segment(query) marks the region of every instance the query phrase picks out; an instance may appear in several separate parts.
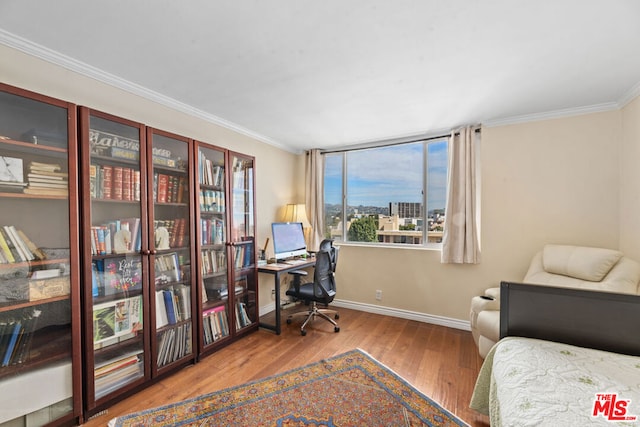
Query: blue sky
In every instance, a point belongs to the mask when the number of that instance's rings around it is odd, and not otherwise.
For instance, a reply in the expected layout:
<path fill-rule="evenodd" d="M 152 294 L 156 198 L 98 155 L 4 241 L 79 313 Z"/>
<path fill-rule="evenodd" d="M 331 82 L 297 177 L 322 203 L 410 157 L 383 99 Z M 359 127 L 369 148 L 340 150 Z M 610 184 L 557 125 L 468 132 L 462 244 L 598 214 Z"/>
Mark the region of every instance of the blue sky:
<path fill-rule="evenodd" d="M 347 153 L 348 174 L 347 181 L 349 198 L 347 202 L 350 206 L 365 205 L 386 207 L 391 202 L 420 202 L 422 185 L 422 143 L 412 143 L 375 149 L 352 151 Z M 444 208 L 446 195 L 447 145 L 445 141 L 428 143 L 429 189 L 428 187 L 428 209 Z M 336 204 L 341 203 L 342 155 L 326 155 L 325 160 L 325 203 Z"/>

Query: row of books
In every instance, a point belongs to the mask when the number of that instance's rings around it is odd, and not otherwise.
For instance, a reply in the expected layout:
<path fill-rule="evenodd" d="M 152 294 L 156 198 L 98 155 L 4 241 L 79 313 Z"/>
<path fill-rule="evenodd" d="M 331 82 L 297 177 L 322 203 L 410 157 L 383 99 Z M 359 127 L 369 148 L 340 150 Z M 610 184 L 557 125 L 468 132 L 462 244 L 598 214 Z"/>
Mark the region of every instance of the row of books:
<path fill-rule="evenodd" d="M 158 329 L 167 325 L 171 325 L 188 320 L 191 316 L 191 295 L 189 286 L 180 285 L 170 288 L 156 291 L 156 328 Z"/>
<path fill-rule="evenodd" d="M 189 198 L 188 183 L 185 176 L 177 176 L 164 174 L 154 173 L 154 193 L 153 198 L 156 203 L 187 203 Z"/>
<path fill-rule="evenodd" d="M 248 160 L 244 160 L 236 158 L 232 167 L 233 178 L 232 180 L 234 189 L 245 189 L 247 184 L 245 180 L 246 178 L 250 178 L 247 173 L 251 170 L 252 162 Z"/>
<path fill-rule="evenodd" d="M 102 255 L 140 252 L 141 248 L 141 235 L 140 218 L 123 218 L 109 221 L 103 224 L 91 226 L 91 247 L 92 255 Z M 188 244 L 187 227 L 187 218 L 178 218 L 174 219 L 154 220 L 154 230 L 158 230 L 163 227 L 168 234 L 167 248 L 172 247 L 182 247 Z M 160 242 L 156 242 L 157 247 Z"/>
<path fill-rule="evenodd" d="M 254 262 L 252 258 L 253 250 L 253 244 L 246 244 L 244 245 L 235 246 L 234 267 L 238 269 L 251 266 Z"/>
<path fill-rule="evenodd" d="M 252 322 L 248 314 L 246 304 L 243 302 L 237 302 L 235 307 L 236 323 L 236 327 L 238 330 L 243 328 L 251 324 Z"/>
<path fill-rule="evenodd" d="M 95 386 L 96 400 L 143 376 L 144 372 L 143 354 L 141 350 L 123 354 L 117 357 L 101 363 L 97 364 L 94 369 Z"/>
<path fill-rule="evenodd" d="M 224 192 L 216 190 L 205 189 L 201 189 L 199 195 L 199 199 L 200 211 L 202 212 L 225 213 L 225 197 Z"/>
<path fill-rule="evenodd" d="M 203 312 L 203 317 L 204 339 L 206 345 L 210 344 L 229 335 L 229 326 L 227 312 L 225 304 Z"/>
<path fill-rule="evenodd" d="M 205 249 L 201 251 L 201 261 L 202 259 L 201 267 L 202 273 L 204 276 L 226 271 L 226 255 L 225 250 Z"/>
<path fill-rule="evenodd" d="M 164 366 L 192 353 L 193 350 L 192 343 L 191 323 L 185 323 L 164 331 L 159 334 L 158 346 L 157 363 L 158 367 Z"/>
<path fill-rule="evenodd" d="M 0 264 L 14 263 L 45 259 L 46 255 L 30 240 L 22 230 L 17 229 L 12 225 L 0 226 Z"/>
<path fill-rule="evenodd" d="M 68 196 L 68 187 L 69 185 L 67 172 L 62 172 L 61 166 L 57 164 L 34 162 L 30 162 L 28 166 L 27 182 L 27 186 L 24 190 L 25 193 L 35 195 L 45 195 Z"/>
<path fill-rule="evenodd" d="M 154 264 L 155 272 L 155 282 L 156 286 L 174 282 L 178 282 L 182 280 L 181 262 L 180 258 L 176 252 L 172 252 L 170 253 L 160 254 L 155 256 Z"/>
<path fill-rule="evenodd" d="M 109 221 L 100 225 L 91 226 L 91 251 L 92 255 L 101 255 L 138 252 L 141 250 L 141 235 L 140 218 L 123 218 Z"/>
<path fill-rule="evenodd" d="M 206 245 L 221 244 L 225 242 L 226 237 L 225 224 L 224 220 L 218 219 L 204 218 L 200 220 L 201 228 L 201 244 Z"/>
<path fill-rule="evenodd" d="M 28 309 L 18 313 L 14 312 L 9 316 L 4 316 L 0 321 L 0 367 L 5 367 L 12 365 L 20 364 L 28 360 L 29 352 L 38 319 L 42 311 L 32 309 Z"/>
<path fill-rule="evenodd" d="M 206 158 L 203 152 L 199 152 L 199 184 L 220 187 L 224 186 L 224 167 L 220 165 L 215 164 L 212 160 Z"/>
<path fill-rule="evenodd" d="M 187 227 L 187 219 L 183 217 L 183 218 L 170 219 L 158 220 L 154 220 L 154 230 L 158 230 L 160 227 L 164 227 L 169 233 L 169 247 L 183 247 L 188 244 Z M 156 242 L 156 247 L 159 247 L 158 242 Z"/>
<path fill-rule="evenodd" d="M 132 201 L 140 201 L 141 195 L 140 190 L 141 182 L 140 171 L 127 167 L 91 164 L 89 172 L 90 188 L 90 194 L 93 199 L 106 199 Z"/>

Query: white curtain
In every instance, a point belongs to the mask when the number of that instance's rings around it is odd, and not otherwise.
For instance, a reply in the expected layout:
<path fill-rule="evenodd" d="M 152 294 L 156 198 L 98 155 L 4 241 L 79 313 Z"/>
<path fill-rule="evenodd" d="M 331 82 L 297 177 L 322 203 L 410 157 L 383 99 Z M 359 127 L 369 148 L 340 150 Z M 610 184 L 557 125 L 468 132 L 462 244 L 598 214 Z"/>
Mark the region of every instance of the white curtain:
<path fill-rule="evenodd" d="M 323 157 L 318 149 L 314 149 L 307 152 L 305 167 L 305 177 L 306 193 L 305 206 L 311 227 L 311 231 L 308 244 L 310 250 L 317 250 L 321 242 L 324 238 L 323 232 L 324 228 L 324 192 L 323 187 L 324 176 Z"/>
<path fill-rule="evenodd" d="M 453 131 L 449 140 L 449 155 L 448 192 L 446 205 L 441 262 L 457 264 L 476 264 L 480 262 L 480 229 L 478 195 L 480 187 L 479 182 L 479 155 L 480 133 L 477 126 L 470 126 Z"/>

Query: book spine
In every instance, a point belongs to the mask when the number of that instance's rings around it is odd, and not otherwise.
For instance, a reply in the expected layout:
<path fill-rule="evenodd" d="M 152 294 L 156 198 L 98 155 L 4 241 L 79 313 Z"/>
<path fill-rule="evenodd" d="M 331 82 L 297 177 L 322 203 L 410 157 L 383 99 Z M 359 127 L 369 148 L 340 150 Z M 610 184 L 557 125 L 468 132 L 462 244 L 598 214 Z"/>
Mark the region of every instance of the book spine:
<path fill-rule="evenodd" d="M 174 307 L 173 296 L 172 292 L 166 289 L 163 293 L 165 308 L 167 313 L 167 317 L 169 324 L 173 324 L 177 323 L 176 314 Z"/>
<path fill-rule="evenodd" d="M 18 234 L 23 241 L 34 256 L 36 258 L 42 260 L 46 259 L 46 254 L 33 243 L 26 235 L 22 230 L 17 230 Z"/>
<path fill-rule="evenodd" d="M 139 170 L 135 170 L 133 173 L 133 198 L 136 202 L 141 200 L 141 175 Z"/>
<path fill-rule="evenodd" d="M 158 177 L 158 191 L 157 202 L 159 203 L 163 203 L 167 202 L 168 177 L 167 175 L 163 174 L 159 174 Z"/>
<path fill-rule="evenodd" d="M 27 261 L 27 259 L 21 250 L 15 238 L 12 234 L 10 230 L 9 226 L 3 226 L 3 230 L 5 237 L 10 249 L 11 249 L 15 259 L 22 262 Z"/>
<path fill-rule="evenodd" d="M 11 335 L 2 361 L 2 367 L 8 366 L 16 344 L 20 331 L 22 327 L 21 322 L 16 322 L 13 327 Z"/>
<path fill-rule="evenodd" d="M 123 200 L 123 168 L 118 166 L 113 168 L 113 175 L 112 194 L 112 198 L 116 200 Z"/>
<path fill-rule="evenodd" d="M 4 235 L 5 234 L 0 231 L 0 249 L 2 249 L 4 255 L 10 264 L 11 263 L 15 263 L 16 261 L 12 252 L 6 240 L 5 239 Z"/>
<path fill-rule="evenodd" d="M 130 168 L 122 168 L 122 200 L 128 201 L 133 200 L 132 183 L 132 174 L 133 170 Z"/>
<path fill-rule="evenodd" d="M 113 198 L 113 167 L 104 165 L 102 169 L 102 198 L 109 199 Z"/>
<path fill-rule="evenodd" d="M 97 165 L 91 164 L 90 167 L 89 172 L 90 194 L 91 198 L 94 199 L 97 197 L 97 172 L 98 168 Z"/>

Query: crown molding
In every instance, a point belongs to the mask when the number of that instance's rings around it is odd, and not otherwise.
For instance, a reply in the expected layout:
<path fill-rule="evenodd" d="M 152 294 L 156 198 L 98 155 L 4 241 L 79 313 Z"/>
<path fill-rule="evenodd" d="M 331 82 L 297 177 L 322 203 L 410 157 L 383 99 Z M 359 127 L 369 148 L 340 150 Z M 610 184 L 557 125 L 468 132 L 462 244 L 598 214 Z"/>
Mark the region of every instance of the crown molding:
<path fill-rule="evenodd" d="M 141 86 L 82 62 L 1 29 L 0 30 L 0 43 L 41 60 L 48 62 L 84 76 L 106 84 L 167 107 L 236 132 L 286 151 L 293 152 L 291 148 L 274 140 L 231 122 L 149 89 Z"/>
<path fill-rule="evenodd" d="M 64 68 L 79 74 L 149 100 L 172 109 L 192 116 L 286 151 L 296 154 L 301 154 L 301 150 L 291 148 L 286 145 L 236 124 L 144 87 L 133 83 L 114 75 L 18 36 L 0 28 L 0 43 L 29 55 Z M 580 115 L 610 111 L 622 108 L 634 99 L 640 95 L 640 81 L 616 102 L 611 102 L 582 107 L 573 108 L 487 120 L 481 124 L 486 127 L 494 127 Z M 440 135 L 450 133 L 449 129 L 438 132 L 426 132 L 418 135 L 423 137 L 431 135 Z M 395 136 L 390 140 L 402 140 L 415 138 L 417 134 Z M 348 145 L 351 147 L 370 146 L 372 141 L 362 141 Z"/>
<path fill-rule="evenodd" d="M 623 108 L 624 107 L 633 100 L 639 96 L 640 96 L 640 82 L 639 82 L 634 86 L 626 93 L 622 96 L 618 102 L 619 106 L 619 108 Z"/>
<path fill-rule="evenodd" d="M 494 127 L 538 121 L 562 118 L 572 116 L 596 113 L 616 110 L 620 108 L 619 103 L 615 102 L 608 102 L 610 103 L 605 103 L 582 107 L 564 109 L 546 112 L 522 115 L 484 121 L 482 126 L 489 127 Z"/>

